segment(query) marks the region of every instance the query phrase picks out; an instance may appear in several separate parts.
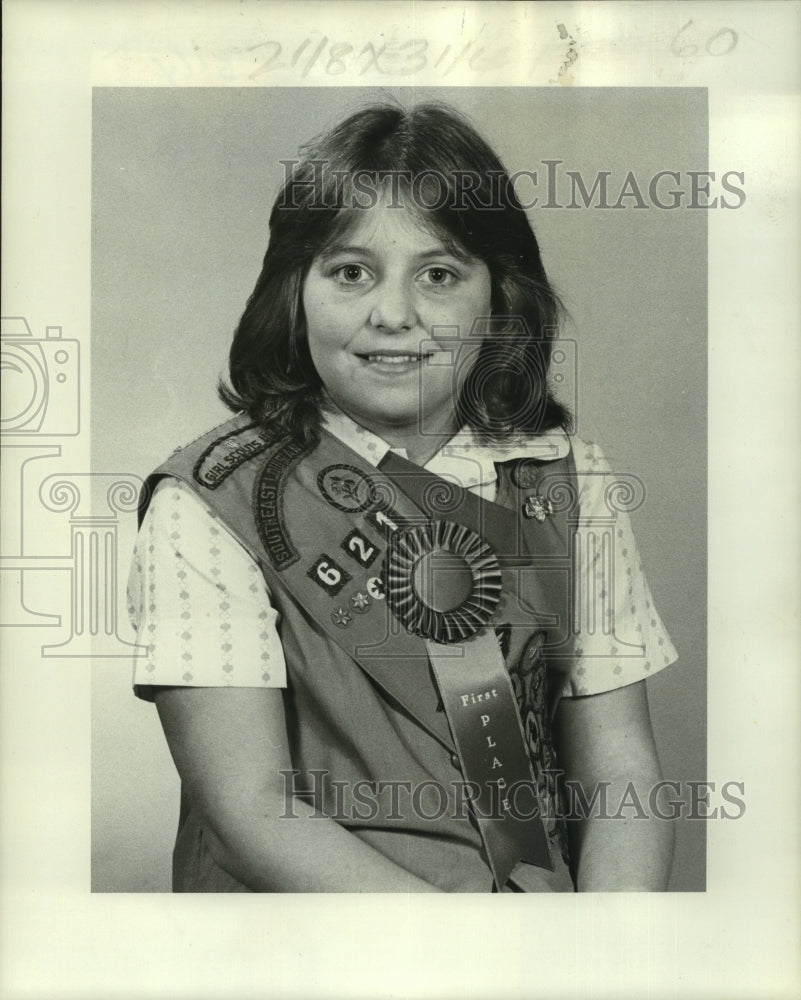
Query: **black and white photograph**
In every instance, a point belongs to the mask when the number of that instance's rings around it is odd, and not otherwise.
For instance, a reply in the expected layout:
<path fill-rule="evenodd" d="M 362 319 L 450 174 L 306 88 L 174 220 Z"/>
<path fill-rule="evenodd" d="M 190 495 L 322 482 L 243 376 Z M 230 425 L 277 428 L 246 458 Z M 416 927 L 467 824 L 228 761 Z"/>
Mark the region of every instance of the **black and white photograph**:
<path fill-rule="evenodd" d="M 133 678 L 135 695 L 110 712 L 119 679 L 104 669 L 102 684 L 116 686 L 94 704 L 96 891 L 161 891 L 171 846 L 156 854 L 152 831 L 179 827 L 171 878 L 175 891 L 491 891 L 498 883 L 492 791 L 502 808 L 505 773 L 521 849 L 547 835 L 549 849 L 518 875 L 528 891 L 703 889 L 705 787 L 706 231 L 709 201 L 743 203 L 742 178 L 727 176 L 710 192 L 706 96 L 702 90 L 382 89 L 172 90 L 96 89 L 93 113 L 93 367 L 93 467 L 107 467 L 133 419 L 141 431 L 127 448 L 131 471 L 147 482 L 127 594 L 140 650 Z M 180 774 L 182 793 L 149 803 L 142 794 L 167 746 Z M 130 714 L 166 732 L 122 744 L 118 724 Z M 286 799 L 308 789 L 326 819 L 303 819 Z M 517 741 L 498 756 L 493 708 Z M 423 575 L 442 575 L 449 597 L 423 596 Z M 425 494 L 463 488 L 481 501 L 460 512 L 456 497 Z M 103 785 L 128 785 L 126 813 Z M 433 663 L 450 654 L 452 678 Z M 472 698 L 499 689 L 488 708 Z M 494 525 L 498 505 L 516 516 Z"/>
<path fill-rule="evenodd" d="M 32 11 L 12 1 L 6 41 L 3 362 L 3 904 L 3 995 L 792 997 L 801 977 L 796 954 L 798 795 L 787 795 L 797 756 L 797 528 L 786 516 L 797 504 L 797 179 L 791 166 L 798 141 L 798 4 L 526 4 L 200 3 L 109 7 L 49 0 Z"/>

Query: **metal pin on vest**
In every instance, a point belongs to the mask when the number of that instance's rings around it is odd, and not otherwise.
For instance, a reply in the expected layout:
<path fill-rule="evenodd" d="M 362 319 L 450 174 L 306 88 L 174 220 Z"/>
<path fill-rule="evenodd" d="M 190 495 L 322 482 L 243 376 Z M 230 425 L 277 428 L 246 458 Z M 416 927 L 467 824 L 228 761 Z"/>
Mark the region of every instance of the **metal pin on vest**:
<path fill-rule="evenodd" d="M 522 510 L 525 517 L 530 519 L 532 518 L 542 524 L 553 512 L 553 508 L 550 501 L 539 494 L 533 494 L 525 498 Z"/>

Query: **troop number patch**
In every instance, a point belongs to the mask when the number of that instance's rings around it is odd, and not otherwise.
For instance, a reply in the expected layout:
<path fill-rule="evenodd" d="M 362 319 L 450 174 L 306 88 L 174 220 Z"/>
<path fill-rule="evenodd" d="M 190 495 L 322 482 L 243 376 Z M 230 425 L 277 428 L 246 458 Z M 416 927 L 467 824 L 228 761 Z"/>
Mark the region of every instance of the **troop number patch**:
<path fill-rule="evenodd" d="M 330 557 L 322 553 L 307 572 L 309 577 L 331 596 L 336 596 L 339 592 L 352 578 L 350 574 Z"/>
<path fill-rule="evenodd" d="M 353 558 L 364 567 L 369 567 L 374 561 L 379 553 L 377 546 L 361 533 L 357 529 L 353 529 L 350 533 L 343 541 L 341 546 L 345 552 Z"/>

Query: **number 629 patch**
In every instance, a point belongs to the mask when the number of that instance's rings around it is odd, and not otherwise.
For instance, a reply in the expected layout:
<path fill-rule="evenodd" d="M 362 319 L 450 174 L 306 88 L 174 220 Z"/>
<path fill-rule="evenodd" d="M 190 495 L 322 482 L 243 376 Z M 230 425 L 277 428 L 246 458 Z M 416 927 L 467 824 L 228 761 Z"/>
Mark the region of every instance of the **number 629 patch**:
<path fill-rule="evenodd" d="M 329 556 L 322 553 L 307 572 L 309 577 L 331 596 L 335 596 L 352 578 L 350 574 Z"/>

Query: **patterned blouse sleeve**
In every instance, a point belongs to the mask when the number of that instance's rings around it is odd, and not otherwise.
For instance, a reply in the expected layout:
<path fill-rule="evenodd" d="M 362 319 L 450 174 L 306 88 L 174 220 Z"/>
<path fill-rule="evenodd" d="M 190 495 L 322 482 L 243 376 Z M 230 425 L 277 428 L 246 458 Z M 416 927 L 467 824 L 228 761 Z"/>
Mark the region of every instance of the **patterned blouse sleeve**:
<path fill-rule="evenodd" d="M 612 690 L 647 678 L 676 660 L 677 655 L 654 604 L 638 552 L 628 513 L 606 505 L 616 479 L 599 448 L 574 437 L 573 445 L 579 493 L 580 515 L 575 542 L 574 589 L 576 637 L 575 660 L 561 694 L 568 696 L 584 696 Z"/>
<path fill-rule="evenodd" d="M 286 687 L 286 673 L 283 651 L 277 629 L 277 614 L 260 569 L 251 556 L 190 490 L 174 479 L 165 479 L 158 484 L 138 536 L 130 573 L 128 591 L 129 613 L 142 651 L 135 660 L 134 691 L 140 697 L 152 701 L 152 686 L 163 685 L 205 687 Z"/>

